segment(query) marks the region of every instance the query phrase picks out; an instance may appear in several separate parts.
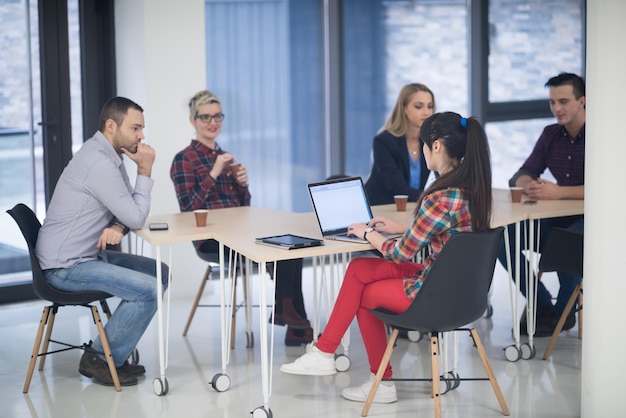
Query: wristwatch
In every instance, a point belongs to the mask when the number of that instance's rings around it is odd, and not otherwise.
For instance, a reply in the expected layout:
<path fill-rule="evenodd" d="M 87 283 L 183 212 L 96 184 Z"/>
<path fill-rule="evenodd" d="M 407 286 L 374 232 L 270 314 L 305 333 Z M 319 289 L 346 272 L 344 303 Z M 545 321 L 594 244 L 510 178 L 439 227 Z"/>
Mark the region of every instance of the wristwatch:
<path fill-rule="evenodd" d="M 119 221 L 115 221 L 111 224 L 111 228 L 113 226 L 117 226 L 121 228 L 122 230 L 123 235 L 126 235 L 130 230 L 130 228 L 129 228 L 120 222 Z"/>
<path fill-rule="evenodd" d="M 363 239 L 367 240 L 366 239 L 366 235 L 370 232 L 374 231 L 374 228 L 370 227 L 369 227 L 364 230 Z"/>

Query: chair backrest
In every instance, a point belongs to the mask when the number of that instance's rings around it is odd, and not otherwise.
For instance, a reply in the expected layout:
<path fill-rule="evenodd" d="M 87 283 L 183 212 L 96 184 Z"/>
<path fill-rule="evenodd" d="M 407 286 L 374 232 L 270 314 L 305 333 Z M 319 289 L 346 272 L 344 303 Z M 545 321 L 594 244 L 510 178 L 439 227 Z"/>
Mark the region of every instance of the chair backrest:
<path fill-rule="evenodd" d="M 219 265 L 219 255 L 216 251 L 216 253 L 208 253 L 199 251 L 195 246 L 194 246 L 196 253 L 198 257 L 207 262 L 211 264 L 215 264 Z"/>
<path fill-rule="evenodd" d="M 51 286 L 45 278 L 42 271 L 38 260 L 36 256 L 35 249 L 41 224 L 36 216 L 28 206 L 21 203 L 6 211 L 11 215 L 18 225 L 26 241 L 28 247 L 33 278 L 33 288 L 35 293 L 42 299 L 54 302 L 61 305 L 67 305 L 82 304 L 97 300 L 103 299 L 111 295 L 100 292 L 67 292 L 59 290 Z"/>
<path fill-rule="evenodd" d="M 487 308 L 489 290 L 493 276 L 495 263 L 503 232 L 503 226 L 486 232 L 464 232 L 456 234 L 449 239 L 432 265 L 416 297 L 410 306 L 404 313 L 381 318 L 393 325 L 423 332 L 443 332 L 453 330 L 468 324 L 481 317 Z"/>
<path fill-rule="evenodd" d="M 539 270 L 543 272 L 562 271 L 582 278 L 583 272 L 584 236 L 582 231 L 577 231 L 561 228 L 552 228 L 547 237 L 542 249 L 539 265 Z"/>

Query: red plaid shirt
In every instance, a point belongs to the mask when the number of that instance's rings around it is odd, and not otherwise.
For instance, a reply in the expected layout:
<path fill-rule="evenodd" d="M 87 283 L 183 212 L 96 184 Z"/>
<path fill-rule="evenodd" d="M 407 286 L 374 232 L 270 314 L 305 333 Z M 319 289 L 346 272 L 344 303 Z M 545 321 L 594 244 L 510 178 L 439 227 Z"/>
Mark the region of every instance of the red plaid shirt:
<path fill-rule="evenodd" d="M 245 206 L 250 206 L 251 197 L 248 188 L 238 184 L 232 176 L 229 170 L 224 170 L 217 179 L 213 179 L 209 174 L 216 161 L 217 156 L 225 152 L 217 144 L 214 150 L 193 139 L 190 145 L 181 151 L 175 156 L 171 166 L 170 175 L 174 185 L 181 212 L 192 211 L 196 209 L 212 209 Z M 197 241 L 193 243 L 198 247 L 203 241 Z"/>
<path fill-rule="evenodd" d="M 410 298 L 414 298 L 431 266 L 441 251 L 444 245 L 453 234 L 465 231 L 471 231 L 471 224 L 470 203 L 462 190 L 458 188 L 450 188 L 431 193 L 424 198 L 417 214 L 411 225 L 399 240 L 387 240 L 383 245 L 381 251 L 385 258 L 396 263 L 411 261 L 424 247 L 428 246 L 429 254 L 421 268 L 417 270 L 413 276 L 404 279 L 404 287 L 407 294 Z"/>

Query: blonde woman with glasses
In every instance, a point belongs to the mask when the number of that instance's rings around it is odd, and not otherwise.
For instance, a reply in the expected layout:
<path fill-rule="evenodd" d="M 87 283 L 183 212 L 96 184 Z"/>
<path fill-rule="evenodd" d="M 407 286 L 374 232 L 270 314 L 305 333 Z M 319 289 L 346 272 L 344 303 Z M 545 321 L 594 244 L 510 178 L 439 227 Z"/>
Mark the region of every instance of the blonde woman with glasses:
<path fill-rule="evenodd" d="M 189 120 L 197 135 L 189 145 L 175 156 L 171 166 L 170 175 L 173 182 L 181 211 L 185 212 L 200 209 L 211 209 L 250 206 L 251 196 L 248 187 L 248 173 L 245 165 L 240 164 L 238 170 L 231 170 L 231 166 L 237 163 L 234 156 L 221 148 L 216 139 L 221 131 L 225 117 L 219 99 L 209 90 L 202 90 L 192 97 L 189 103 Z M 278 325 L 287 325 L 285 344 L 291 346 L 310 343 L 313 337 L 313 332 L 305 311 L 301 287 L 302 279 L 302 259 L 279 261 L 276 266 L 278 280 L 276 284 L 275 297 L 274 323 Z M 197 251 L 201 253 L 218 253 L 218 242 L 214 240 L 193 241 Z"/>

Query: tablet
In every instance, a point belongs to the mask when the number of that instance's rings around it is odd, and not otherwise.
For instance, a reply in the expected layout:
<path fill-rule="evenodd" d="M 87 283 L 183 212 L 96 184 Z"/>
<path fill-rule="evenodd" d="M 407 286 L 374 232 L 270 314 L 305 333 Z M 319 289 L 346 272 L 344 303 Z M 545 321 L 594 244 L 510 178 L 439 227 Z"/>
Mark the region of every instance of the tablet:
<path fill-rule="evenodd" d="M 259 244 L 267 245 L 289 250 L 294 249 L 311 247 L 324 245 L 323 239 L 312 238 L 290 234 L 285 234 L 281 235 L 258 238 L 254 241 Z"/>

